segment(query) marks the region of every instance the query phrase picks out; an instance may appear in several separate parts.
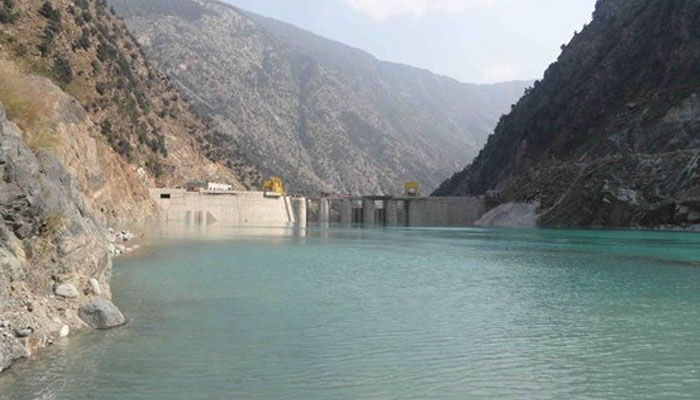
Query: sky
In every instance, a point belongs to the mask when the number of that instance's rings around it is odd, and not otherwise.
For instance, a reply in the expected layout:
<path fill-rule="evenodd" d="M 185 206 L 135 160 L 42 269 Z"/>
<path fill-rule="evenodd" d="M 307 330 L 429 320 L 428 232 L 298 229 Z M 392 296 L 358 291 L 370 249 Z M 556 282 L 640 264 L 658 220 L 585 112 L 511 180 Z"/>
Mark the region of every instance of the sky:
<path fill-rule="evenodd" d="M 548 65 L 555 61 L 560 52 L 561 45 L 569 42 L 575 31 L 580 31 L 585 23 L 590 21 L 596 0 L 223 0 L 244 9 L 290 23 L 320 35 L 366 51 L 380 59 L 419 67 L 466 82 L 479 83 L 490 83 L 520 79 L 539 79 Z"/>

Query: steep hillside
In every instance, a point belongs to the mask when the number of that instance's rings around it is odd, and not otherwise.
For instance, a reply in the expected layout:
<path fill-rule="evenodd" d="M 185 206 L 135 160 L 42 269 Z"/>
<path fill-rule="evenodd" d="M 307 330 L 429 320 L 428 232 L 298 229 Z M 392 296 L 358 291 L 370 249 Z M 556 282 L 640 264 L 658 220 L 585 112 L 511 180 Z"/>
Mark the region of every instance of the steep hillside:
<path fill-rule="evenodd" d="M 287 24 L 245 12 L 221 3 L 205 0 L 115 0 L 111 2 L 149 54 L 180 85 L 196 107 L 222 123 L 251 158 L 268 174 L 279 174 L 290 182 L 293 190 L 351 193 L 397 192 L 406 179 L 419 179 L 430 190 L 476 153 L 502 113 L 521 95 L 526 83 L 522 82 L 483 86 L 465 84 L 418 69 L 379 61 L 367 53 L 320 37 Z"/>
<path fill-rule="evenodd" d="M 5 13 L 10 15 L 1 26 L 0 51 L 4 57 L 20 65 L 23 71 L 45 76 L 53 81 L 82 105 L 106 142 L 121 158 L 144 185 L 181 183 L 191 179 L 216 178 L 229 181 L 241 187 L 258 184 L 257 171 L 238 154 L 236 144 L 219 130 L 213 121 L 204 121 L 194 113 L 172 84 L 146 61 L 139 46 L 129 33 L 121 20 L 116 17 L 103 0 L 24 0 L 3 2 Z"/>
<path fill-rule="evenodd" d="M 504 201 L 540 201 L 540 224 L 550 226 L 637 226 L 684 225 L 700 222 L 700 184 L 698 170 L 700 147 L 700 33 L 700 2 L 693 0 L 672 1 L 652 0 L 599 0 L 593 21 L 564 48 L 560 57 L 509 114 L 502 119 L 485 148 L 471 165 L 437 189 L 437 195 L 480 195 L 491 189 L 500 189 Z"/>

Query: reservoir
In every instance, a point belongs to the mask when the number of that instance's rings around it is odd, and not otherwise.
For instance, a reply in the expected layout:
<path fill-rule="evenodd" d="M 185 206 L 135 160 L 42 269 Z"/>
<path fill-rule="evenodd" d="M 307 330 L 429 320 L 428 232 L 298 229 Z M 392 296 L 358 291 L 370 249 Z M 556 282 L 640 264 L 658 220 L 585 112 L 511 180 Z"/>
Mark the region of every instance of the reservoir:
<path fill-rule="evenodd" d="M 112 286 L 115 301 L 131 322 L 116 330 L 72 336 L 40 353 L 34 360 L 19 363 L 0 377 L 0 399 L 101 400 L 298 399 L 696 399 L 700 390 L 700 235 L 682 233 L 552 230 L 408 229 L 255 230 L 233 229 L 210 235 L 153 239 L 138 255 L 116 259 Z"/>

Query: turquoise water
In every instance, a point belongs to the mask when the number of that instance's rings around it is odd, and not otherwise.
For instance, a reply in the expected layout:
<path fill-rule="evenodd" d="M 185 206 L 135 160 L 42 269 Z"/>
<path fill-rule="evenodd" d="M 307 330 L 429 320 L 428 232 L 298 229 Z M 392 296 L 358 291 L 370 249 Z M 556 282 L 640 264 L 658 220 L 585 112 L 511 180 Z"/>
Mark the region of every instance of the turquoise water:
<path fill-rule="evenodd" d="M 575 231 L 407 230 L 372 231 L 354 230 L 310 231 L 304 236 L 273 230 L 235 232 L 207 240 L 157 240 L 140 255 L 116 261 L 113 286 L 116 302 L 130 319 L 128 326 L 105 333 L 90 333 L 70 338 L 41 353 L 38 359 L 18 364 L 0 379 L 0 399 L 429 399 L 697 399 L 700 393 L 700 235 L 672 233 Z"/>

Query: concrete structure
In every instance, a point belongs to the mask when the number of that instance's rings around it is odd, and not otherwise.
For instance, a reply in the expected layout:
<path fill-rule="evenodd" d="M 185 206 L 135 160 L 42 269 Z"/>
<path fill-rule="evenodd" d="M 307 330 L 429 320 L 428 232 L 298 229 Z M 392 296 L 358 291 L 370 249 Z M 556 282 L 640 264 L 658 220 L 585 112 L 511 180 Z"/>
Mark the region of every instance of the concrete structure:
<path fill-rule="evenodd" d="M 384 202 L 385 210 L 385 225 L 389 227 L 394 227 L 398 226 L 399 216 L 398 200 L 393 199 L 389 199 Z M 405 212 L 402 208 L 400 212 Z"/>
<path fill-rule="evenodd" d="M 348 226 L 354 224 L 366 227 L 384 226 L 389 227 L 461 227 L 472 226 L 487 211 L 484 199 L 472 197 L 455 197 L 449 198 L 427 197 L 411 197 L 368 196 L 353 198 L 319 198 L 310 200 L 318 211 L 315 215 L 312 211 L 309 218 L 322 226 L 326 226 L 334 221 L 338 222 L 343 226 Z M 337 215 L 333 215 L 333 210 L 337 210 Z"/>
<path fill-rule="evenodd" d="M 307 209 L 307 199 L 303 197 L 301 198 L 293 198 L 293 209 L 294 209 L 297 226 L 304 229 L 307 225 L 307 220 L 308 216 Z"/>
<path fill-rule="evenodd" d="M 439 226 L 452 227 L 467 226 L 471 226 L 486 212 L 485 207 L 481 199 L 472 197 L 450 198 L 439 198 L 418 198 L 408 202 L 408 226 L 420 227 Z"/>
<path fill-rule="evenodd" d="M 294 226 L 297 222 L 296 214 L 291 199 L 287 196 L 272 198 L 266 197 L 263 192 L 238 192 L 230 191 L 217 193 L 213 192 L 189 192 L 183 189 L 150 189 L 151 198 L 161 207 L 163 222 L 180 222 L 184 224 L 199 225 L 219 224 L 230 226 L 279 227 Z"/>
<path fill-rule="evenodd" d="M 352 198 L 342 198 L 322 197 L 313 199 L 293 198 L 285 195 L 267 196 L 262 192 L 244 192 L 228 191 L 222 186 L 208 186 L 208 190 L 194 192 L 183 189 L 150 189 L 152 199 L 161 207 L 164 222 L 173 222 L 185 225 L 214 225 L 244 227 L 289 227 L 293 226 L 306 227 L 309 220 L 324 228 L 332 224 L 339 224 L 343 226 L 360 225 L 364 227 L 461 227 L 472 226 L 486 212 L 486 202 L 480 198 L 465 197 L 449 198 L 371 196 Z"/>
<path fill-rule="evenodd" d="M 362 201 L 362 206 L 363 226 L 367 227 L 371 227 L 375 226 L 376 222 L 375 218 L 376 210 L 376 200 L 373 198 L 364 198 Z"/>
<path fill-rule="evenodd" d="M 353 209 L 352 200 L 348 199 L 342 199 L 338 201 L 340 204 L 340 223 L 344 226 L 348 226 L 352 225 L 353 221 Z"/>
<path fill-rule="evenodd" d="M 330 222 L 330 204 L 328 198 L 323 197 L 318 200 L 319 220 L 319 224 L 322 226 L 328 226 Z"/>

